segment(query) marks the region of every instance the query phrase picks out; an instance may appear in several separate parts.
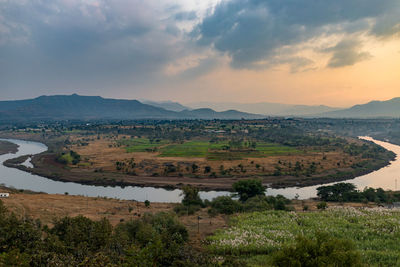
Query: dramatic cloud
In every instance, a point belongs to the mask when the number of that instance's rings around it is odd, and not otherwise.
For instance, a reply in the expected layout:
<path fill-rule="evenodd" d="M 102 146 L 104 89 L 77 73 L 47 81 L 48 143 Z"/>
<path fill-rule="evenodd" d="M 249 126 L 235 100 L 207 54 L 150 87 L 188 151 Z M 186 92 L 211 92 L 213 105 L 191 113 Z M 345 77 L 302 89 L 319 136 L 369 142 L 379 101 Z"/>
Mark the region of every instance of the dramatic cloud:
<path fill-rule="evenodd" d="M 283 95 L 294 97 L 294 92 L 306 88 L 322 88 L 331 73 L 338 74 L 337 68 L 354 65 L 362 61 L 358 70 L 369 71 L 368 63 L 381 63 L 392 84 L 391 91 L 398 90 L 398 74 L 391 70 L 398 68 L 390 52 L 400 36 L 400 0 L 147 0 L 0 0 L 0 99 L 7 99 L 32 97 L 44 94 L 75 93 L 125 98 L 177 99 L 208 98 L 213 94 L 223 99 L 228 96 L 242 101 L 244 97 L 258 99 L 263 93 L 265 97 Z M 327 88 L 326 96 L 344 86 L 335 78 Z M 381 59 L 393 61 L 382 63 Z"/>
<path fill-rule="evenodd" d="M 353 65 L 358 62 L 368 59 L 372 57 L 370 53 L 366 52 L 360 52 L 361 42 L 360 40 L 351 38 L 341 40 L 337 45 L 333 46 L 335 47 L 328 48 L 323 51 L 328 52 L 333 52 L 333 55 L 330 60 L 328 64 L 329 67 L 335 68 Z"/>
<path fill-rule="evenodd" d="M 259 68 L 259 63 L 272 60 L 276 62 L 276 54 L 281 54 L 280 50 L 314 40 L 335 35 L 358 34 L 373 35 L 377 37 L 386 37 L 395 35 L 400 32 L 400 0 L 311 0 L 303 1 L 293 0 L 289 1 L 273 0 L 233 0 L 220 3 L 212 14 L 205 18 L 195 31 L 198 36 L 198 42 L 204 45 L 212 45 L 217 50 L 227 54 L 232 58 L 231 66 L 237 68 Z M 329 65 L 337 67 L 352 64 L 366 58 L 367 54 L 355 50 L 363 47 L 361 43 L 353 44 L 345 43 L 348 41 L 341 41 L 337 45 L 337 49 L 332 49 L 334 55 Z M 352 57 L 346 63 L 342 57 L 348 56 Z M 298 64 L 298 57 L 294 56 L 294 65 Z M 263 66 L 270 67 L 269 63 Z M 294 55 L 299 51 L 293 51 Z"/>
<path fill-rule="evenodd" d="M 180 7 L 167 2 L 115 0 L 106 1 L 50 0 L 46 1 L 2 0 L 0 4 L 0 77 L 3 89 L 12 88 L 29 88 L 34 91 L 43 88 L 78 89 L 82 87 L 97 89 L 123 84 L 130 84 L 134 87 L 140 87 L 157 75 L 161 76 L 165 65 L 176 59 L 191 53 L 189 44 L 178 24 L 181 20 L 192 20 L 196 18 L 196 12 L 186 12 Z"/>

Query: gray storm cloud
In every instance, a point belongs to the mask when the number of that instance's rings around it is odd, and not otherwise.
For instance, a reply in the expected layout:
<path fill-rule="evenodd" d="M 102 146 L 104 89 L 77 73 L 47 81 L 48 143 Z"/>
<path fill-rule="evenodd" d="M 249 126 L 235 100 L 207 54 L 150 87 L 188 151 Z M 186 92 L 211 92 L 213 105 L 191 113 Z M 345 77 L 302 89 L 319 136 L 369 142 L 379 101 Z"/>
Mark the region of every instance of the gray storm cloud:
<path fill-rule="evenodd" d="M 294 0 L 287 1 L 275 0 L 235 0 L 220 3 L 215 9 L 195 30 L 198 37 L 198 42 L 204 45 L 212 45 L 219 51 L 227 54 L 232 58 L 231 66 L 237 68 L 259 68 L 258 60 L 276 61 L 276 55 L 282 47 L 294 46 L 321 36 L 327 36 L 335 34 L 345 34 L 344 40 L 337 44 L 336 49 L 332 49 L 333 57 L 329 64 L 330 68 L 350 65 L 367 58 L 368 53 L 357 51 L 363 47 L 361 43 L 348 43 L 346 34 L 364 34 L 377 37 L 386 37 L 400 34 L 400 1 L 396 0 L 306 0 L 302 1 Z M 293 63 L 298 65 L 298 60 Z"/>
<path fill-rule="evenodd" d="M 290 71 L 295 72 L 313 69 L 313 60 L 296 54 L 299 45 L 323 36 L 339 35 L 344 38 L 324 49 L 316 46 L 315 50 L 332 56 L 327 66 L 336 68 L 355 64 L 370 57 L 369 51 L 364 51 L 361 35 L 383 40 L 400 34 L 400 1 L 396 0 L 239 0 L 223 1 L 200 18 L 198 10 L 183 9 L 178 3 L 165 1 L 113 0 L 83 1 L 73 0 L 0 0 L 0 77 L 1 97 L 19 98 L 47 93 L 72 92 L 76 91 L 89 94 L 101 94 L 112 88 L 123 88 L 137 92 L 151 88 L 161 88 L 169 81 L 178 84 L 203 75 L 220 66 L 220 61 L 228 55 L 231 67 L 239 69 L 264 69 L 279 64 L 290 64 Z M 165 77 L 165 67 L 179 60 L 211 50 L 217 52 L 202 57 L 198 65 L 185 70 L 173 77 Z M 182 29 L 181 24 L 193 26 L 189 32 Z"/>

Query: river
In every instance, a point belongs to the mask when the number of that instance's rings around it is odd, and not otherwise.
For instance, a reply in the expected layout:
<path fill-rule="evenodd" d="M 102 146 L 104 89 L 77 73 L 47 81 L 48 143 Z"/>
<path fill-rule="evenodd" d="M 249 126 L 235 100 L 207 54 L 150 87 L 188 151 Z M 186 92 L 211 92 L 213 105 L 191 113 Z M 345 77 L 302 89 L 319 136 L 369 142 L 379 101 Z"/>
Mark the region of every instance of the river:
<path fill-rule="evenodd" d="M 104 197 L 133 200 L 142 201 L 148 200 L 152 202 L 180 202 L 182 198 L 180 189 L 172 190 L 168 190 L 161 188 L 129 186 L 124 187 L 98 186 L 84 185 L 76 183 L 56 181 L 13 168 L 5 167 L 2 163 L 9 159 L 25 155 L 32 155 L 44 152 L 48 149 L 44 144 L 36 142 L 27 141 L 12 139 L 0 139 L 14 143 L 19 146 L 17 153 L 13 154 L 11 153 L 0 156 L 0 184 L 10 187 L 54 194 L 62 194 L 79 195 L 95 197 Z M 375 140 L 369 137 L 360 137 L 361 139 L 372 141 L 396 154 L 396 159 L 387 166 L 365 175 L 356 178 L 348 181 L 358 186 L 356 187 L 361 190 L 366 187 L 371 187 L 376 188 L 380 187 L 386 190 L 397 190 L 397 183 L 396 179 L 400 180 L 400 146 L 381 141 Z M 305 199 L 316 196 L 316 188 L 321 185 L 298 188 L 294 187 L 279 189 L 268 188 L 266 194 L 269 195 L 275 195 L 280 194 L 291 199 L 297 196 L 301 199 Z M 231 194 L 230 192 L 222 191 L 201 191 L 200 195 L 202 199 L 211 199 L 218 196 Z M 22 164 L 28 167 L 32 167 L 29 159 Z"/>

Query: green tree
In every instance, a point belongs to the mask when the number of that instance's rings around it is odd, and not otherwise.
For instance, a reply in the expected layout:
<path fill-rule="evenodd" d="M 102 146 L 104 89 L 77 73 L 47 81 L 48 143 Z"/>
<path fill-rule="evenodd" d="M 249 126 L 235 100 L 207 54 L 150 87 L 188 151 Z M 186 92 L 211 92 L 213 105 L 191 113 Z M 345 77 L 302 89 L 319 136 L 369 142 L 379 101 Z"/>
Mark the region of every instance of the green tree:
<path fill-rule="evenodd" d="M 253 197 L 257 195 L 264 195 L 265 193 L 265 189 L 262 185 L 261 180 L 253 179 L 249 179 L 247 180 L 241 180 L 233 184 L 233 189 L 237 194 L 239 197 L 241 201 L 245 201 L 249 198 Z"/>
<path fill-rule="evenodd" d="M 189 206 L 193 205 L 204 206 L 204 204 L 199 195 L 199 189 L 189 185 L 182 187 L 182 193 L 184 197 L 183 196 L 182 204 L 185 206 Z"/>

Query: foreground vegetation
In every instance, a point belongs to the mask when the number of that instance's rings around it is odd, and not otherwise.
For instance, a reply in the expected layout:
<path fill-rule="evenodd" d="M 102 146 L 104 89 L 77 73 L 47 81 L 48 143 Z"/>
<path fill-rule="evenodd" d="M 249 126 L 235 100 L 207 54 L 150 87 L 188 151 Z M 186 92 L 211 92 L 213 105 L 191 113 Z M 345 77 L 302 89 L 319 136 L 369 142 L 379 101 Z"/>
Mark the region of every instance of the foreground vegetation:
<path fill-rule="evenodd" d="M 0 200 L 0 266 L 189 266 L 199 266 L 208 265 L 210 260 L 205 256 L 198 253 L 187 244 L 188 233 L 184 226 L 170 213 L 146 214 L 140 219 L 120 223 L 116 227 L 112 227 L 108 220 L 93 221 L 82 216 L 74 217 L 65 217 L 55 220 L 52 227 L 43 226 L 39 220 L 34 221 L 26 218 L 18 218 L 15 214 L 7 212 Z"/>
<path fill-rule="evenodd" d="M 309 207 L 303 204 L 303 212 L 293 212 L 292 201 L 279 195 L 275 197 L 263 195 L 265 190 L 259 180 L 243 180 L 235 183 L 233 187 L 235 200 L 228 196 L 223 196 L 204 202 L 198 197 L 198 191 L 193 187 L 184 187 L 184 197 L 181 205 L 176 206 L 175 210 L 178 214 L 194 212 L 202 207 L 209 206 L 209 213 L 213 215 L 222 214 L 236 214 L 231 217 L 230 228 L 219 231 L 208 239 L 208 249 L 211 255 L 220 256 L 225 259 L 234 260 L 236 264 L 255 266 L 360 266 L 364 265 L 381 266 L 397 266 L 400 262 L 400 246 L 397 241 L 400 236 L 400 210 L 392 210 L 380 208 L 358 208 L 340 206 L 330 207 L 323 201 L 317 205 L 318 211 L 308 212 Z M 340 183 L 335 185 L 318 188 L 318 194 L 321 200 L 348 202 L 349 201 L 389 203 L 400 199 L 398 194 L 380 189 L 367 188 L 362 191 L 356 190 L 354 184 Z"/>
<path fill-rule="evenodd" d="M 43 225 L 41 221 L 29 219 L 24 212 L 24 217 L 19 217 L 7 211 L 0 200 L 0 266 L 252 266 L 398 266 L 400 262 L 400 210 L 392 210 L 380 208 L 359 208 L 340 206 L 332 206 L 334 202 L 319 202 L 315 211 L 315 199 L 311 209 L 299 200 L 290 200 L 280 196 L 264 196 L 265 190 L 260 180 L 240 180 L 233 185 L 234 195 L 218 197 L 210 201 L 203 201 L 199 196 L 199 189 L 189 186 L 184 186 L 182 203 L 173 209 L 179 217 L 170 212 L 164 212 L 152 214 L 146 213 L 153 204 L 147 201 L 143 205 L 144 213 L 138 215 L 139 208 L 133 215 L 112 224 L 107 220 L 98 216 L 96 221 L 81 216 L 73 217 L 58 217 L 49 225 Z M 365 192 L 379 203 L 396 200 L 397 194 L 373 189 L 351 192 L 364 196 Z M 198 231 L 199 221 L 203 221 L 200 228 L 215 228 L 207 234 L 214 233 L 204 242 L 196 242 L 194 231 Z M 330 197 L 345 196 L 352 184 L 340 184 L 336 187 L 328 187 Z M 229 221 L 230 227 L 215 231 L 216 227 L 211 225 L 211 221 L 222 217 Z M 122 207 L 131 213 L 134 208 L 130 204 L 116 207 L 116 211 Z M 190 229 L 192 240 L 182 222 Z M 196 217 L 196 230 L 192 229 Z M 96 205 L 97 201 L 93 200 L 91 204 Z M 341 198 L 342 203 L 349 200 Z M 45 203 L 40 209 L 47 208 Z M 189 214 L 192 221 L 188 223 Z"/>
<path fill-rule="evenodd" d="M 400 237 L 400 211 L 377 208 L 373 209 L 363 209 L 336 207 L 322 211 L 298 213 L 279 211 L 268 211 L 243 214 L 233 218 L 229 229 L 220 231 L 209 239 L 209 249 L 214 253 L 221 256 L 232 255 L 241 255 L 249 263 L 262 266 L 272 264 L 276 252 L 281 249 L 295 245 L 296 237 L 315 238 L 318 234 L 322 233 L 332 238 L 347 240 L 354 244 L 356 248 L 360 253 L 362 261 L 365 265 L 380 266 L 398 266 L 400 262 L 400 245 L 398 241 Z"/>

